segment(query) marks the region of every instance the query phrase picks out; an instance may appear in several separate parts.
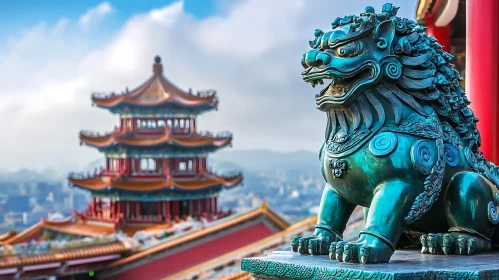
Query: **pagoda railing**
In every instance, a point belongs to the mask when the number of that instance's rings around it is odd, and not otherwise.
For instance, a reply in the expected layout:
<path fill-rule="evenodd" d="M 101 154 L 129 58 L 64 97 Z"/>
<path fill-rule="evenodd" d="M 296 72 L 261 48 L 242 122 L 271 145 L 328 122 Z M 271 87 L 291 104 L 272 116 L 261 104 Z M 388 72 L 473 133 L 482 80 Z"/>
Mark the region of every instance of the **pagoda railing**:
<path fill-rule="evenodd" d="M 113 92 L 115 91 L 109 93 L 101 92 L 95 92 L 91 94 L 91 98 L 94 99 L 106 99 L 127 94 L 129 93 L 128 89 L 125 90 L 120 93 Z M 218 91 L 214 90 L 210 89 L 211 90 L 201 90 L 196 92 L 196 94 L 193 93 L 191 89 L 186 93 L 193 96 L 197 96 L 202 98 L 206 98 L 215 97 Z"/>
<path fill-rule="evenodd" d="M 213 169 L 209 168 L 206 170 L 211 174 L 215 176 L 227 178 L 234 178 L 240 176 L 241 176 L 244 174 L 240 171 L 231 171 L 222 173 L 220 172 L 214 171 Z"/>
<path fill-rule="evenodd" d="M 203 131 L 199 131 L 201 132 L 197 132 L 197 135 L 206 137 L 210 137 L 220 139 L 225 139 L 232 138 L 233 134 L 231 132 L 227 131 L 222 132 L 215 134 L 211 133 L 213 132 Z"/>
<path fill-rule="evenodd" d="M 207 98 L 215 96 L 217 93 L 217 91 L 215 90 L 204 90 L 200 91 L 197 91 L 197 96 L 201 97 L 202 98 Z"/>
<path fill-rule="evenodd" d="M 118 93 L 118 94 L 115 92 L 106 93 L 100 92 L 95 92 L 91 94 L 91 99 L 106 99 L 117 96 L 120 96 L 124 94 L 129 93 L 125 91 L 126 92 Z"/>
<path fill-rule="evenodd" d="M 113 171 L 107 170 L 103 167 L 99 167 L 101 168 L 95 168 L 93 172 L 90 171 L 86 172 L 73 172 L 69 173 L 68 178 L 79 179 L 90 179 L 95 178 L 101 176 L 109 176 L 124 175 L 128 173 L 128 170 L 117 171 Z"/>
<path fill-rule="evenodd" d="M 95 137 L 105 137 L 110 136 L 117 132 L 118 130 L 118 128 L 116 126 L 115 129 L 113 131 L 109 132 L 102 133 L 90 131 L 91 130 L 81 130 L 80 132 L 80 136 Z"/>
<path fill-rule="evenodd" d="M 88 179 L 96 177 L 96 174 L 91 174 L 90 172 L 86 173 L 82 172 L 71 172 L 68 174 L 68 178 L 71 179 L 80 179 L 78 180 Z"/>

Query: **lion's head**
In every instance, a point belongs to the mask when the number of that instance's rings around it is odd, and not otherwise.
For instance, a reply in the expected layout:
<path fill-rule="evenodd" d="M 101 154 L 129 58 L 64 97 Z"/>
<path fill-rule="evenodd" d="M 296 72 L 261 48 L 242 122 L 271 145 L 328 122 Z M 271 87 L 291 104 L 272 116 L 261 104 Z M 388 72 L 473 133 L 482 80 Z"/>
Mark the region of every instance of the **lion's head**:
<path fill-rule="evenodd" d="M 395 17 L 398 9 L 391 4 L 384 4 L 381 14 L 376 14 L 372 7 L 367 7 L 360 16 L 348 16 L 334 20 L 332 24 L 332 30 L 325 33 L 320 30 L 315 31 L 315 39 L 309 43 L 312 49 L 302 56 L 302 64 L 305 70 L 302 74 L 305 81 L 314 85 L 322 84 L 324 79 L 328 79 L 332 81 L 316 98 L 318 109 L 325 111 L 332 109 L 346 107 L 353 102 L 360 93 L 386 79 L 397 82 L 403 89 L 431 92 L 436 91 L 436 69 L 438 65 L 429 60 L 440 60 L 444 64 L 453 57 L 445 53 L 435 40 L 427 36 L 423 36 L 428 42 L 421 41 L 421 34 L 424 29 L 411 20 Z M 432 95 L 419 92 L 419 97 Z M 426 48 L 428 52 L 420 52 L 421 48 Z M 412 86 L 406 84 L 416 79 Z M 449 77 L 454 77 L 454 73 L 450 73 Z M 416 81 L 424 79 L 424 83 L 420 82 Z M 434 42 L 436 46 L 429 46 Z M 429 70 L 424 72 L 418 70 Z"/>
<path fill-rule="evenodd" d="M 384 122 L 384 114 L 376 99 L 390 103 L 393 108 L 394 123 L 398 124 L 400 120 L 400 104 L 403 103 L 419 114 L 426 115 L 424 108 L 432 108 L 444 123 L 449 123 L 467 145 L 475 152 L 480 145 L 480 136 L 476 126 L 477 120 L 468 106 L 470 104 L 460 84 L 461 78 L 458 71 L 448 62 L 454 57 L 445 51 L 433 36 L 429 36 L 424 32 L 425 27 L 420 26 L 412 20 L 396 16 L 398 9 L 391 4 L 384 4 L 380 15 L 370 6 L 359 16 L 348 16 L 335 19 L 332 24 L 332 30 L 325 33 L 320 30 L 315 30 L 315 39 L 309 42 L 312 49 L 303 55 L 301 63 L 305 69 L 302 74 L 304 81 L 311 83 L 314 87 L 318 84 L 323 84 L 324 79 L 332 81 L 315 97 L 318 109 L 332 115 L 335 110 L 339 109 L 339 113 L 352 111 L 353 129 L 359 126 L 357 109 L 364 106 L 355 105 L 367 96 L 374 109 L 382 116 L 377 122 Z M 373 120 L 368 115 L 365 121 L 368 129 Z M 326 133 L 335 133 L 334 128 Z M 336 125 L 334 120 L 330 126 Z"/>

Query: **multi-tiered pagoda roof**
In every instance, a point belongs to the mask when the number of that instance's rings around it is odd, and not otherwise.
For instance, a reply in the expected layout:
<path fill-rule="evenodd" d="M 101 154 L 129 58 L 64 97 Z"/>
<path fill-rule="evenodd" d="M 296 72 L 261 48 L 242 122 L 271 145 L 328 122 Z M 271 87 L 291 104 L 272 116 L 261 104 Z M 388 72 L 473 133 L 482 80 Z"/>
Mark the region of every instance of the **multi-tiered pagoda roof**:
<path fill-rule="evenodd" d="M 185 91 L 179 88 L 169 81 L 163 74 L 163 68 L 160 57 L 156 56 L 153 68 L 153 75 L 139 87 L 130 92 L 126 91 L 121 94 L 93 94 L 91 98 L 92 102 L 99 107 L 106 108 L 114 112 L 118 112 L 123 113 L 132 111 L 135 109 L 141 110 L 145 108 L 155 112 L 160 115 L 167 114 L 173 110 L 180 111 L 185 108 L 192 113 L 198 114 L 205 111 L 216 109 L 218 104 L 218 100 L 215 90 L 199 91 L 194 95 L 191 90 Z"/>

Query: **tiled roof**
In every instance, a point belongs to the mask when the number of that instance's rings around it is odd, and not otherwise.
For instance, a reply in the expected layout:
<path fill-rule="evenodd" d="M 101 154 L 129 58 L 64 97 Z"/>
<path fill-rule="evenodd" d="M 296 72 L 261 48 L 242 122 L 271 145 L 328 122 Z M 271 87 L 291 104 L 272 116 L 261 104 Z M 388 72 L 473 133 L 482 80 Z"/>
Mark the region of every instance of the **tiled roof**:
<path fill-rule="evenodd" d="M 80 132 L 80 141 L 90 146 L 101 148 L 121 144 L 140 147 L 147 147 L 166 144 L 171 145 L 175 145 L 183 147 L 200 147 L 207 146 L 224 147 L 230 145 L 232 141 L 232 135 L 216 136 L 195 134 L 185 135 L 173 135 L 169 132 L 168 127 L 165 126 L 164 133 L 156 135 L 138 135 L 134 133 L 129 133 L 121 134 L 118 130 L 105 135 L 99 135 L 84 131 Z"/>
<path fill-rule="evenodd" d="M 68 260 L 92 257 L 113 254 L 121 254 L 131 250 L 119 241 L 108 244 L 102 244 L 79 248 L 75 248 L 53 252 L 44 253 L 29 255 L 23 255 L 6 257 L 0 258 L 0 268 L 17 267 L 29 265 L 33 265 L 46 263 L 66 261 Z"/>
<path fill-rule="evenodd" d="M 262 207 L 233 218 L 228 218 L 224 221 L 206 228 L 202 230 L 198 230 L 171 240 L 141 251 L 128 257 L 116 261 L 110 264 L 108 268 L 117 267 L 143 258 L 155 253 L 172 248 L 179 245 L 187 243 L 212 233 L 217 232 L 232 226 L 255 218 L 261 215 L 264 215 L 277 225 L 282 230 L 287 229 L 290 225 L 286 222 L 274 212 L 267 208 L 267 204 L 263 203 Z"/>
<path fill-rule="evenodd" d="M 185 190 L 195 190 L 213 187 L 221 185 L 229 188 L 240 184 L 244 177 L 240 174 L 229 177 L 225 177 L 207 173 L 193 178 L 180 178 L 176 179 L 168 178 L 169 179 L 162 178 L 152 179 L 130 178 L 126 179 L 120 176 L 112 176 L 98 175 L 94 177 L 84 178 L 70 176 L 69 181 L 74 185 L 86 189 L 95 191 L 98 190 L 103 190 L 109 187 L 130 191 L 152 191 L 162 189 L 173 188 Z"/>
<path fill-rule="evenodd" d="M 130 92 L 119 95 L 98 96 L 96 95 L 92 96 L 92 102 L 98 106 L 108 108 L 116 106 L 120 104 L 128 104 L 142 106 L 155 106 L 167 103 L 177 104 L 185 107 L 189 107 L 203 105 L 207 105 L 213 108 L 217 106 L 218 103 L 215 92 L 205 95 L 195 95 L 184 91 L 175 86 L 167 79 L 163 75 L 162 65 L 158 56 L 156 62 L 153 66 L 153 76 L 136 89 Z"/>

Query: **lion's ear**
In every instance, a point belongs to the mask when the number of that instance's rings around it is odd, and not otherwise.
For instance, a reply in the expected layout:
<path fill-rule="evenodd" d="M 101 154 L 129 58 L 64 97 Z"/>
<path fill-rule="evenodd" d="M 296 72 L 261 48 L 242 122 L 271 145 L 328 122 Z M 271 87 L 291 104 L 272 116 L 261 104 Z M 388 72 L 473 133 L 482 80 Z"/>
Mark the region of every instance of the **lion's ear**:
<path fill-rule="evenodd" d="M 384 50 L 388 47 L 390 46 L 391 47 L 395 34 L 395 26 L 393 20 L 388 20 L 381 22 L 376 28 L 374 32 L 374 37 L 377 43 L 378 44 L 376 44 L 378 48 Z"/>

